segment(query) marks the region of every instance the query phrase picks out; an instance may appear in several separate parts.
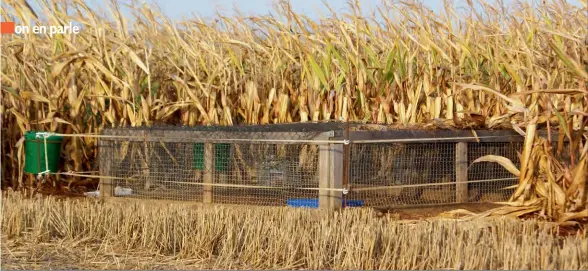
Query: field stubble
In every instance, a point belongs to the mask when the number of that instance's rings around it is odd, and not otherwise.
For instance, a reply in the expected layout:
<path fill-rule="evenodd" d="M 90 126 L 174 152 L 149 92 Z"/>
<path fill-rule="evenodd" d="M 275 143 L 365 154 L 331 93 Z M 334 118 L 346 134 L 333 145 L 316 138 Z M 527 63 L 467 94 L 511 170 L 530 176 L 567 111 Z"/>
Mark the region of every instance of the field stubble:
<path fill-rule="evenodd" d="M 436 218 L 418 221 L 398 220 L 393 216 L 377 217 L 372 209 L 351 209 L 337 212 L 269 207 L 236 207 L 174 204 L 121 204 L 81 199 L 58 199 L 51 197 L 26 198 L 16 193 L 7 193 L 3 195 L 2 238 L 2 269 L 90 268 L 95 269 L 240 269 L 244 268 L 265 269 L 478 269 L 588 269 L 588 230 L 584 229 L 573 235 L 562 236 L 550 225 L 533 220 L 522 221 L 504 217 L 490 220 L 462 221 Z"/>

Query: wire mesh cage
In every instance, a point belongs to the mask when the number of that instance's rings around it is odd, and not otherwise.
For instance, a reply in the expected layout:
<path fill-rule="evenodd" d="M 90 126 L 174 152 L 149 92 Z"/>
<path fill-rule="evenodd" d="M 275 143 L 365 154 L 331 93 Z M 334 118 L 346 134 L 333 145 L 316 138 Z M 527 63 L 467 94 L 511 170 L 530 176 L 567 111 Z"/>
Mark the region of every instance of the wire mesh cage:
<path fill-rule="evenodd" d="M 105 141 L 101 146 L 101 156 L 107 156 L 102 158 L 106 158 L 110 163 L 108 175 L 114 178 L 112 182 L 114 187 L 130 189 L 133 193 L 116 193 L 117 196 L 129 196 L 148 199 L 187 200 L 202 200 L 202 185 L 202 179 L 193 168 L 193 164 L 198 160 L 193 151 L 193 144 L 168 142 L 163 143 L 118 141 Z"/>
<path fill-rule="evenodd" d="M 407 144 L 389 143 L 372 144 L 368 143 L 351 145 L 350 181 L 351 191 L 347 194 L 346 198 L 364 201 L 367 206 L 386 206 L 432 204 L 454 202 L 454 185 L 447 185 L 455 181 L 454 151 L 454 144 L 450 143 Z"/>
<path fill-rule="evenodd" d="M 489 143 L 468 143 L 468 164 L 470 165 L 468 169 L 468 180 L 472 182 L 468 188 L 470 202 L 489 202 L 506 201 L 512 192 L 508 187 L 514 185 L 518 182 L 518 178 L 499 164 L 491 162 L 481 162 L 472 164 L 472 162 L 481 157 L 487 155 L 497 155 L 505 157 L 512 161 L 518 168 L 520 164 L 517 152 L 523 149 L 523 142 L 493 142 Z"/>
<path fill-rule="evenodd" d="M 246 143 L 233 145 L 233 155 L 228 156 L 229 166 L 226 170 L 215 170 L 214 180 L 219 183 L 229 185 L 213 187 L 213 199 L 215 203 L 268 205 L 284 205 L 289 198 L 303 198 L 310 197 L 315 198 L 319 195 L 317 191 L 302 190 L 306 188 L 318 188 L 318 173 L 317 169 L 318 155 L 316 145 L 271 144 L 263 144 Z"/>
<path fill-rule="evenodd" d="M 496 131 L 477 133 L 490 139 L 480 141 L 468 138 L 468 131 L 443 131 L 439 132 L 378 130 L 371 131 L 354 128 L 349 132 L 343 123 L 307 123 L 278 125 L 182 127 L 138 127 L 107 129 L 103 131 L 104 137 L 100 139 L 100 176 L 110 176 L 101 181 L 101 191 L 110 196 L 148 199 L 186 200 L 213 203 L 283 206 L 297 200 L 303 201 L 328 202 L 328 206 L 351 203 L 362 206 L 412 206 L 450 203 L 462 200 L 465 192 L 465 202 L 490 202 L 506 200 L 512 191 L 505 189 L 517 182 L 515 176 L 496 163 L 486 162 L 472 163 L 475 159 L 488 154 L 505 156 L 518 165 L 518 153 L 522 148 L 522 137 L 512 133 Z M 458 142 L 468 142 L 463 154 L 457 147 Z M 349 147 L 348 158 L 342 150 L 344 145 Z M 460 159 L 464 159 L 465 167 L 458 166 Z"/>
<path fill-rule="evenodd" d="M 127 197 L 147 199 L 185 200 L 231 204 L 284 205 L 289 199 L 306 198 L 318 198 L 318 155 L 319 145 L 312 142 L 333 134 L 327 131 L 335 126 L 331 124 L 321 125 L 312 124 L 304 126 L 287 124 L 268 126 L 242 126 L 231 129 L 224 127 L 133 127 L 104 130 L 103 134 L 108 137 L 100 139 L 101 176 L 111 176 L 105 193 L 117 197 Z"/>

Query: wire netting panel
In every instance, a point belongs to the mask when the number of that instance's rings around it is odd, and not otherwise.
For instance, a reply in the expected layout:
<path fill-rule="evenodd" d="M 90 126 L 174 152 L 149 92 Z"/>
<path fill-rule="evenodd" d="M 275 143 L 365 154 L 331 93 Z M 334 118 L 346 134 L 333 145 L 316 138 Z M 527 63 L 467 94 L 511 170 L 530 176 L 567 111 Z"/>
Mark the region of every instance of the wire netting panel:
<path fill-rule="evenodd" d="M 115 191 L 115 196 L 129 197 L 149 199 L 185 200 L 202 200 L 202 186 L 197 183 L 203 183 L 192 166 L 195 162 L 194 151 L 194 144 L 189 143 L 163 142 L 117 141 L 107 141 L 105 151 L 100 150 L 103 155 L 109 156 L 111 163 L 109 171 L 111 176 L 117 178 L 112 181 Z"/>
<path fill-rule="evenodd" d="M 522 151 L 523 146 L 523 142 L 489 142 L 487 143 L 468 143 L 468 180 L 474 182 L 468 185 L 469 195 L 469 202 L 489 202 L 506 201 L 512 193 L 513 189 L 504 189 L 507 187 L 517 184 L 518 180 L 516 176 L 497 163 L 493 162 L 480 162 L 472 164 L 473 161 L 483 156 L 490 155 L 496 155 L 505 157 L 511 160 L 518 168 L 520 164 L 519 158 L 517 152 Z"/>
<path fill-rule="evenodd" d="M 100 155 L 101 175 L 113 177 L 114 196 L 147 199 L 185 200 L 214 203 L 283 206 L 288 204 L 288 200 L 303 199 L 319 200 L 319 175 L 323 178 L 323 185 L 339 189 L 344 168 L 340 163 L 342 155 L 334 152 L 325 156 L 334 160 L 322 161 L 319 170 L 319 148 L 322 144 L 336 144 L 342 148 L 341 132 L 337 135 L 338 124 L 326 125 L 297 125 L 238 127 L 233 130 L 229 127 L 195 127 L 136 127 L 128 129 L 109 129 L 105 134 L 111 137 L 100 140 Z M 439 140 L 434 143 L 426 142 L 396 143 L 366 142 L 350 143 L 348 180 L 349 192 L 343 196 L 346 201 L 362 202 L 362 206 L 411 206 L 453 203 L 464 198 L 464 185 L 456 184 L 456 143 Z M 519 167 L 518 151 L 522 150 L 523 142 L 468 142 L 467 147 L 467 202 L 494 202 L 507 200 L 513 189 L 504 189 L 517 183 L 516 177 L 497 163 L 491 162 L 472 163 L 475 159 L 487 155 L 497 155 L 507 157 Z M 366 138 L 386 138 L 407 139 L 412 133 L 388 131 L 383 134 L 377 131 L 361 134 Z"/>
<path fill-rule="evenodd" d="M 446 203 L 454 201 L 455 195 L 455 185 L 441 185 L 441 183 L 455 182 L 455 169 L 454 165 L 455 149 L 455 144 L 449 143 L 414 144 L 399 144 L 384 143 L 380 144 L 352 144 L 350 151 L 350 175 L 349 182 L 352 190 L 346 195 L 344 199 L 363 200 L 365 206 L 418 205 L 423 204 Z"/>
<path fill-rule="evenodd" d="M 287 144 L 289 145 L 273 144 L 245 143 L 247 144 L 230 144 L 230 154 L 227 163 L 228 167 L 222 170 L 215 170 L 214 175 L 215 182 L 230 185 L 237 185 L 246 187 L 213 187 L 213 202 L 217 203 L 234 204 L 273 205 L 281 206 L 286 205 L 288 199 L 318 198 L 318 190 L 304 190 L 298 188 L 318 188 L 318 145 Z"/>
<path fill-rule="evenodd" d="M 201 140 L 178 142 L 149 141 L 117 139 L 101 140 L 101 155 L 108 165 L 108 169 L 102 173 L 114 178 L 111 182 L 114 189 L 114 197 L 128 197 L 144 199 L 186 200 L 205 202 L 205 189 L 210 188 L 211 203 L 264 205 L 271 206 L 285 206 L 288 199 L 318 199 L 318 167 L 319 145 L 299 144 L 240 143 L 197 142 Z M 207 151 L 205 145 L 212 145 L 212 151 Z M 300 188 L 311 188 L 316 190 L 306 190 Z"/>

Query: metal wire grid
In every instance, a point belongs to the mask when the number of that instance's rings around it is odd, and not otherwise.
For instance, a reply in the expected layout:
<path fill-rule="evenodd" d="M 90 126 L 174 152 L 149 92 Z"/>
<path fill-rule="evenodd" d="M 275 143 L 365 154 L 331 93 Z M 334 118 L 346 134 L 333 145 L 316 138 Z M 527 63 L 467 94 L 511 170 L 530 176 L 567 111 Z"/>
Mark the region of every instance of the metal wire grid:
<path fill-rule="evenodd" d="M 472 164 L 473 161 L 485 155 L 494 155 L 503 156 L 509 159 L 519 168 L 520 163 L 517 152 L 522 150 L 523 146 L 523 142 L 491 142 L 486 143 L 468 143 L 468 180 L 473 181 L 488 180 L 485 182 L 472 183 L 468 185 L 469 197 L 469 202 L 494 202 L 507 200 L 511 194 L 512 190 L 504 188 L 517 184 L 518 181 L 515 175 L 511 173 L 498 163 L 492 162 L 480 162 Z"/>
<path fill-rule="evenodd" d="M 352 144 L 350 150 L 350 174 L 349 183 L 352 190 L 345 196 L 345 200 L 362 200 L 365 206 L 391 206 L 447 203 L 455 201 L 455 185 L 433 185 L 437 183 L 445 183 L 455 181 L 455 169 L 454 165 L 455 153 L 455 143 L 399 144 L 382 143 L 378 144 L 363 143 L 361 144 Z M 415 187 L 391 188 L 378 188 L 385 186 L 405 186 L 407 185 Z M 371 190 L 361 190 L 366 188 Z"/>
<path fill-rule="evenodd" d="M 106 144 L 112 150 L 106 152 L 112 162 L 109 175 L 118 178 L 128 178 L 128 180 L 115 179 L 112 183 L 115 188 L 115 196 L 139 198 L 144 199 L 189 200 L 202 201 L 202 186 L 195 184 L 203 182 L 192 168 L 196 160 L 193 151 L 193 144 L 168 142 L 163 143 L 118 141 L 113 140 Z"/>
<path fill-rule="evenodd" d="M 269 187 L 273 188 L 213 187 L 213 202 L 229 204 L 246 204 L 272 206 L 281 206 L 286 205 L 288 199 L 318 198 L 318 190 L 303 190 L 297 188 L 318 188 L 318 145 L 270 144 L 248 143 L 244 144 L 233 144 L 227 145 L 231 152 L 226 162 L 227 167 L 220 170 L 215 170 L 213 175 L 216 183 Z"/>
<path fill-rule="evenodd" d="M 283 206 L 288 199 L 318 199 L 318 191 L 297 188 L 318 188 L 318 145 L 270 144 L 253 143 L 239 144 L 214 144 L 213 157 L 204 157 L 203 143 L 149 142 L 108 140 L 100 146 L 106 150 L 101 155 L 107 155 L 112 164 L 110 168 L 110 175 L 119 178 L 129 178 L 129 180 L 114 180 L 112 185 L 133 191 L 128 195 L 122 194 L 114 195 L 132 198 L 203 201 L 203 178 L 209 169 L 204 166 L 204 159 L 214 159 L 212 178 L 213 183 L 232 185 L 276 187 L 291 187 L 286 188 L 212 187 L 213 203 Z M 362 200 L 365 206 L 389 206 L 451 203 L 455 201 L 455 185 L 430 185 L 437 183 L 450 183 L 455 181 L 455 143 L 399 144 L 382 143 L 378 144 L 351 144 L 350 178 L 351 192 L 345 196 L 345 200 Z M 499 201 L 508 199 L 509 191 L 501 189 L 516 183 L 516 179 L 469 184 L 469 201 Z M 522 143 L 469 143 L 468 148 L 468 164 L 486 154 L 503 155 L 517 163 L 516 151 L 522 149 Z M 468 171 L 468 180 L 475 181 L 492 179 L 513 178 L 513 175 L 497 164 L 484 162 L 471 165 Z M 379 188 L 394 185 L 415 187 L 391 188 Z M 362 190 L 366 188 L 377 188 L 373 190 Z"/>
<path fill-rule="evenodd" d="M 260 133 L 283 132 L 298 132 L 302 133 L 323 132 L 338 130 L 344 130 L 346 127 L 346 123 L 330 121 L 332 122 L 315 122 L 293 123 L 270 124 L 250 125 L 237 125 L 223 126 L 219 125 L 207 126 L 189 126 L 167 125 L 160 125 L 142 126 L 118 128 L 109 130 L 123 131 L 133 134 L 141 131 L 158 132 L 174 131 L 193 132 L 207 132 L 211 133 L 224 132 L 249 132 Z M 356 127 L 362 125 L 359 123 L 350 123 L 351 127 Z"/>
<path fill-rule="evenodd" d="M 212 203 L 265 205 L 284 206 L 288 199 L 318 198 L 318 190 L 304 190 L 298 188 L 318 188 L 318 153 L 319 145 L 299 144 L 275 144 L 253 141 L 246 143 L 224 143 L 222 136 L 214 136 L 215 132 L 197 133 L 181 130 L 173 136 L 183 135 L 183 138 L 174 137 L 161 140 L 144 140 L 144 136 L 153 137 L 163 137 L 171 131 L 163 129 L 132 129 L 111 130 L 108 134 L 113 135 L 136 137 L 133 141 L 126 138 L 111 138 L 101 139 L 100 147 L 101 157 L 108 165 L 108 172 L 101 173 L 117 178 L 111 182 L 116 187 L 114 196 L 150 199 L 204 201 L 204 177 L 210 172 L 212 184 L 229 185 L 239 185 L 248 187 L 212 187 Z M 203 141 L 214 145 L 212 153 L 205 152 Z M 308 134 L 287 133 L 291 136 L 304 139 Z M 205 161 L 213 160 L 212 169 Z M 262 137 L 264 133 L 253 133 Z"/>
<path fill-rule="evenodd" d="M 171 132 L 181 131 L 182 138 L 174 137 L 159 141 L 144 142 L 140 140 L 111 139 L 101 140 L 101 152 L 111 164 L 108 175 L 120 178 L 135 178 L 131 180 L 114 180 L 114 186 L 131 189 L 132 193 L 126 196 L 138 198 L 203 201 L 203 179 L 209 169 L 204 167 L 205 160 L 214 160 L 211 182 L 229 185 L 243 185 L 249 187 L 212 187 L 212 202 L 221 203 L 284 206 L 288 199 L 318 199 L 318 190 L 302 190 L 297 188 L 318 188 L 318 145 L 302 144 L 276 144 L 256 142 L 255 137 L 266 137 L 269 132 L 277 139 L 275 131 L 251 133 L 244 128 L 247 133 L 235 134 L 241 137 L 253 137 L 249 143 L 228 143 L 215 131 L 202 133 L 200 129 L 193 130 L 176 127 L 172 129 L 165 127 L 150 127 L 115 130 L 111 130 L 109 134 L 138 136 L 163 136 Z M 440 204 L 455 202 L 455 185 L 438 183 L 450 183 L 455 181 L 455 143 L 417 143 L 405 144 L 383 143 L 351 143 L 349 183 L 352 191 L 343 198 L 347 200 L 362 200 L 365 206 L 385 206 Z M 490 180 L 486 182 L 469 184 L 469 202 L 507 200 L 510 191 L 501 189 L 516 183 L 514 176 L 496 163 L 479 163 L 471 165 L 472 161 L 484 155 L 491 154 L 505 156 L 518 164 L 517 151 L 522 149 L 522 142 L 508 143 L 468 143 L 468 181 Z M 212 157 L 204 158 L 204 146 L 203 142 L 215 142 Z M 302 139 L 308 138 L 308 134 L 287 133 L 291 138 Z M 275 187 L 290 187 L 277 189 L 267 188 L 251 188 L 256 186 Z M 388 186 L 405 186 L 394 188 L 380 188 Z"/>

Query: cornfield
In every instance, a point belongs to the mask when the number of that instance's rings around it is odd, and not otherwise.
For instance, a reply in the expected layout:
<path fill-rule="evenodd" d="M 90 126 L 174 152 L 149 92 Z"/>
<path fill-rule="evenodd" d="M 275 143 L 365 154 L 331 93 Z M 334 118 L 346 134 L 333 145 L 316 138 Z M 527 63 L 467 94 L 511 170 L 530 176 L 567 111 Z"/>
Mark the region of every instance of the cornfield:
<path fill-rule="evenodd" d="M 375 218 L 374 211 L 367 209 L 351 209 L 335 212 L 268 207 L 247 208 L 177 204 L 125 204 L 73 199 L 59 200 L 52 197 L 25 198 L 19 193 L 4 193 L 2 224 L 2 269 L 20 269 L 41 268 L 141 269 L 154 268 L 181 269 L 336 269 L 470 269 L 501 269 L 584 270 L 588 268 L 588 232 L 585 228 L 572 235 L 563 234 L 552 225 L 531 220 L 522 222 L 511 218 L 484 219 L 468 222 L 436 218 L 426 221 L 398 220 L 392 216 Z"/>
<path fill-rule="evenodd" d="M 287 2 L 276 2 L 274 16 L 226 17 L 221 14 L 213 21 L 198 19 L 175 23 L 150 7 L 137 5 L 132 19 L 123 17 L 119 6 L 114 0 L 108 8 L 110 17 L 91 9 L 82 1 L 38 1 L 39 10 L 33 12 L 24 1 L 4 1 L 1 13 L 5 21 L 35 22 L 40 11 L 48 10 L 45 24 L 60 24 L 71 21 L 79 22 L 84 28 L 78 35 L 58 35 L 51 37 L 31 34 L 2 36 L 2 114 L 6 129 L 2 129 L 5 177 L 15 187 L 22 183 L 23 146 L 21 137 L 26 130 L 35 129 L 68 133 L 95 133 L 108 126 L 162 123 L 192 125 L 206 124 L 273 123 L 346 119 L 402 125 L 410 124 L 470 127 L 481 115 L 483 127 L 494 128 L 524 123 L 521 116 L 510 113 L 509 106 L 493 94 L 459 84 L 473 84 L 487 86 L 502 95 L 516 94 L 522 97 L 516 105 L 545 107 L 536 103 L 547 100 L 551 110 L 563 110 L 576 129 L 581 126 L 583 112 L 587 112 L 586 87 L 587 24 L 586 5 L 579 8 L 561 0 L 534 6 L 521 2 L 512 8 L 480 2 L 468 4 L 463 10 L 447 4 L 439 15 L 416 3 L 381 3 L 372 17 L 362 17 L 359 3 L 349 3 L 350 11 L 344 14 L 332 13 L 329 18 L 317 21 L 293 12 Z M 95 138 L 68 140 L 65 149 L 65 170 L 83 171 L 94 168 Z M 540 122 L 558 121 L 555 115 Z"/>
<path fill-rule="evenodd" d="M 318 21 L 294 12 L 287 1 L 276 1 L 273 15 L 227 17 L 219 13 L 213 21 L 200 18 L 175 23 L 150 6 L 135 4 L 132 17 L 123 16 L 117 1 L 112 1 L 104 14 L 90 8 L 82 1 L 37 1 L 38 10 L 34 11 L 27 2 L 10 0 L 1 6 L 2 20 L 57 25 L 75 21 L 83 26 L 81 33 L 74 35 L 2 35 L 2 109 L 2 174 L 3 186 L 24 187 L 23 134 L 30 129 L 64 133 L 96 134 L 104 127 L 149 125 L 159 123 L 190 125 L 218 124 L 223 125 L 298 122 L 342 119 L 407 127 L 514 129 L 527 137 L 521 155 L 521 169 L 512 168 L 512 163 L 496 157 L 484 157 L 488 161 L 497 161 L 519 175 L 520 182 L 508 204 L 518 207 L 520 215 L 537 212 L 563 222 L 588 217 L 586 183 L 588 146 L 585 142 L 588 106 L 588 29 L 588 3 L 584 0 L 577 7 L 565 1 L 519 2 L 508 4 L 467 1 L 464 8 L 447 2 L 437 14 L 416 2 L 381 2 L 372 16 L 363 16 L 360 2 L 350 2 L 347 13 L 331 12 L 330 16 Z M 68 138 L 63 149 L 64 171 L 87 171 L 96 169 L 96 138 Z M 561 137 L 545 140 L 537 137 L 536 131 L 543 128 L 560 131 Z M 553 148 L 569 153 L 573 161 L 564 164 L 551 154 Z M 568 151 L 562 148 L 564 139 L 571 143 Z M 82 181 L 74 178 L 65 180 L 72 184 Z M 37 17 L 42 10 L 45 18 Z"/>

